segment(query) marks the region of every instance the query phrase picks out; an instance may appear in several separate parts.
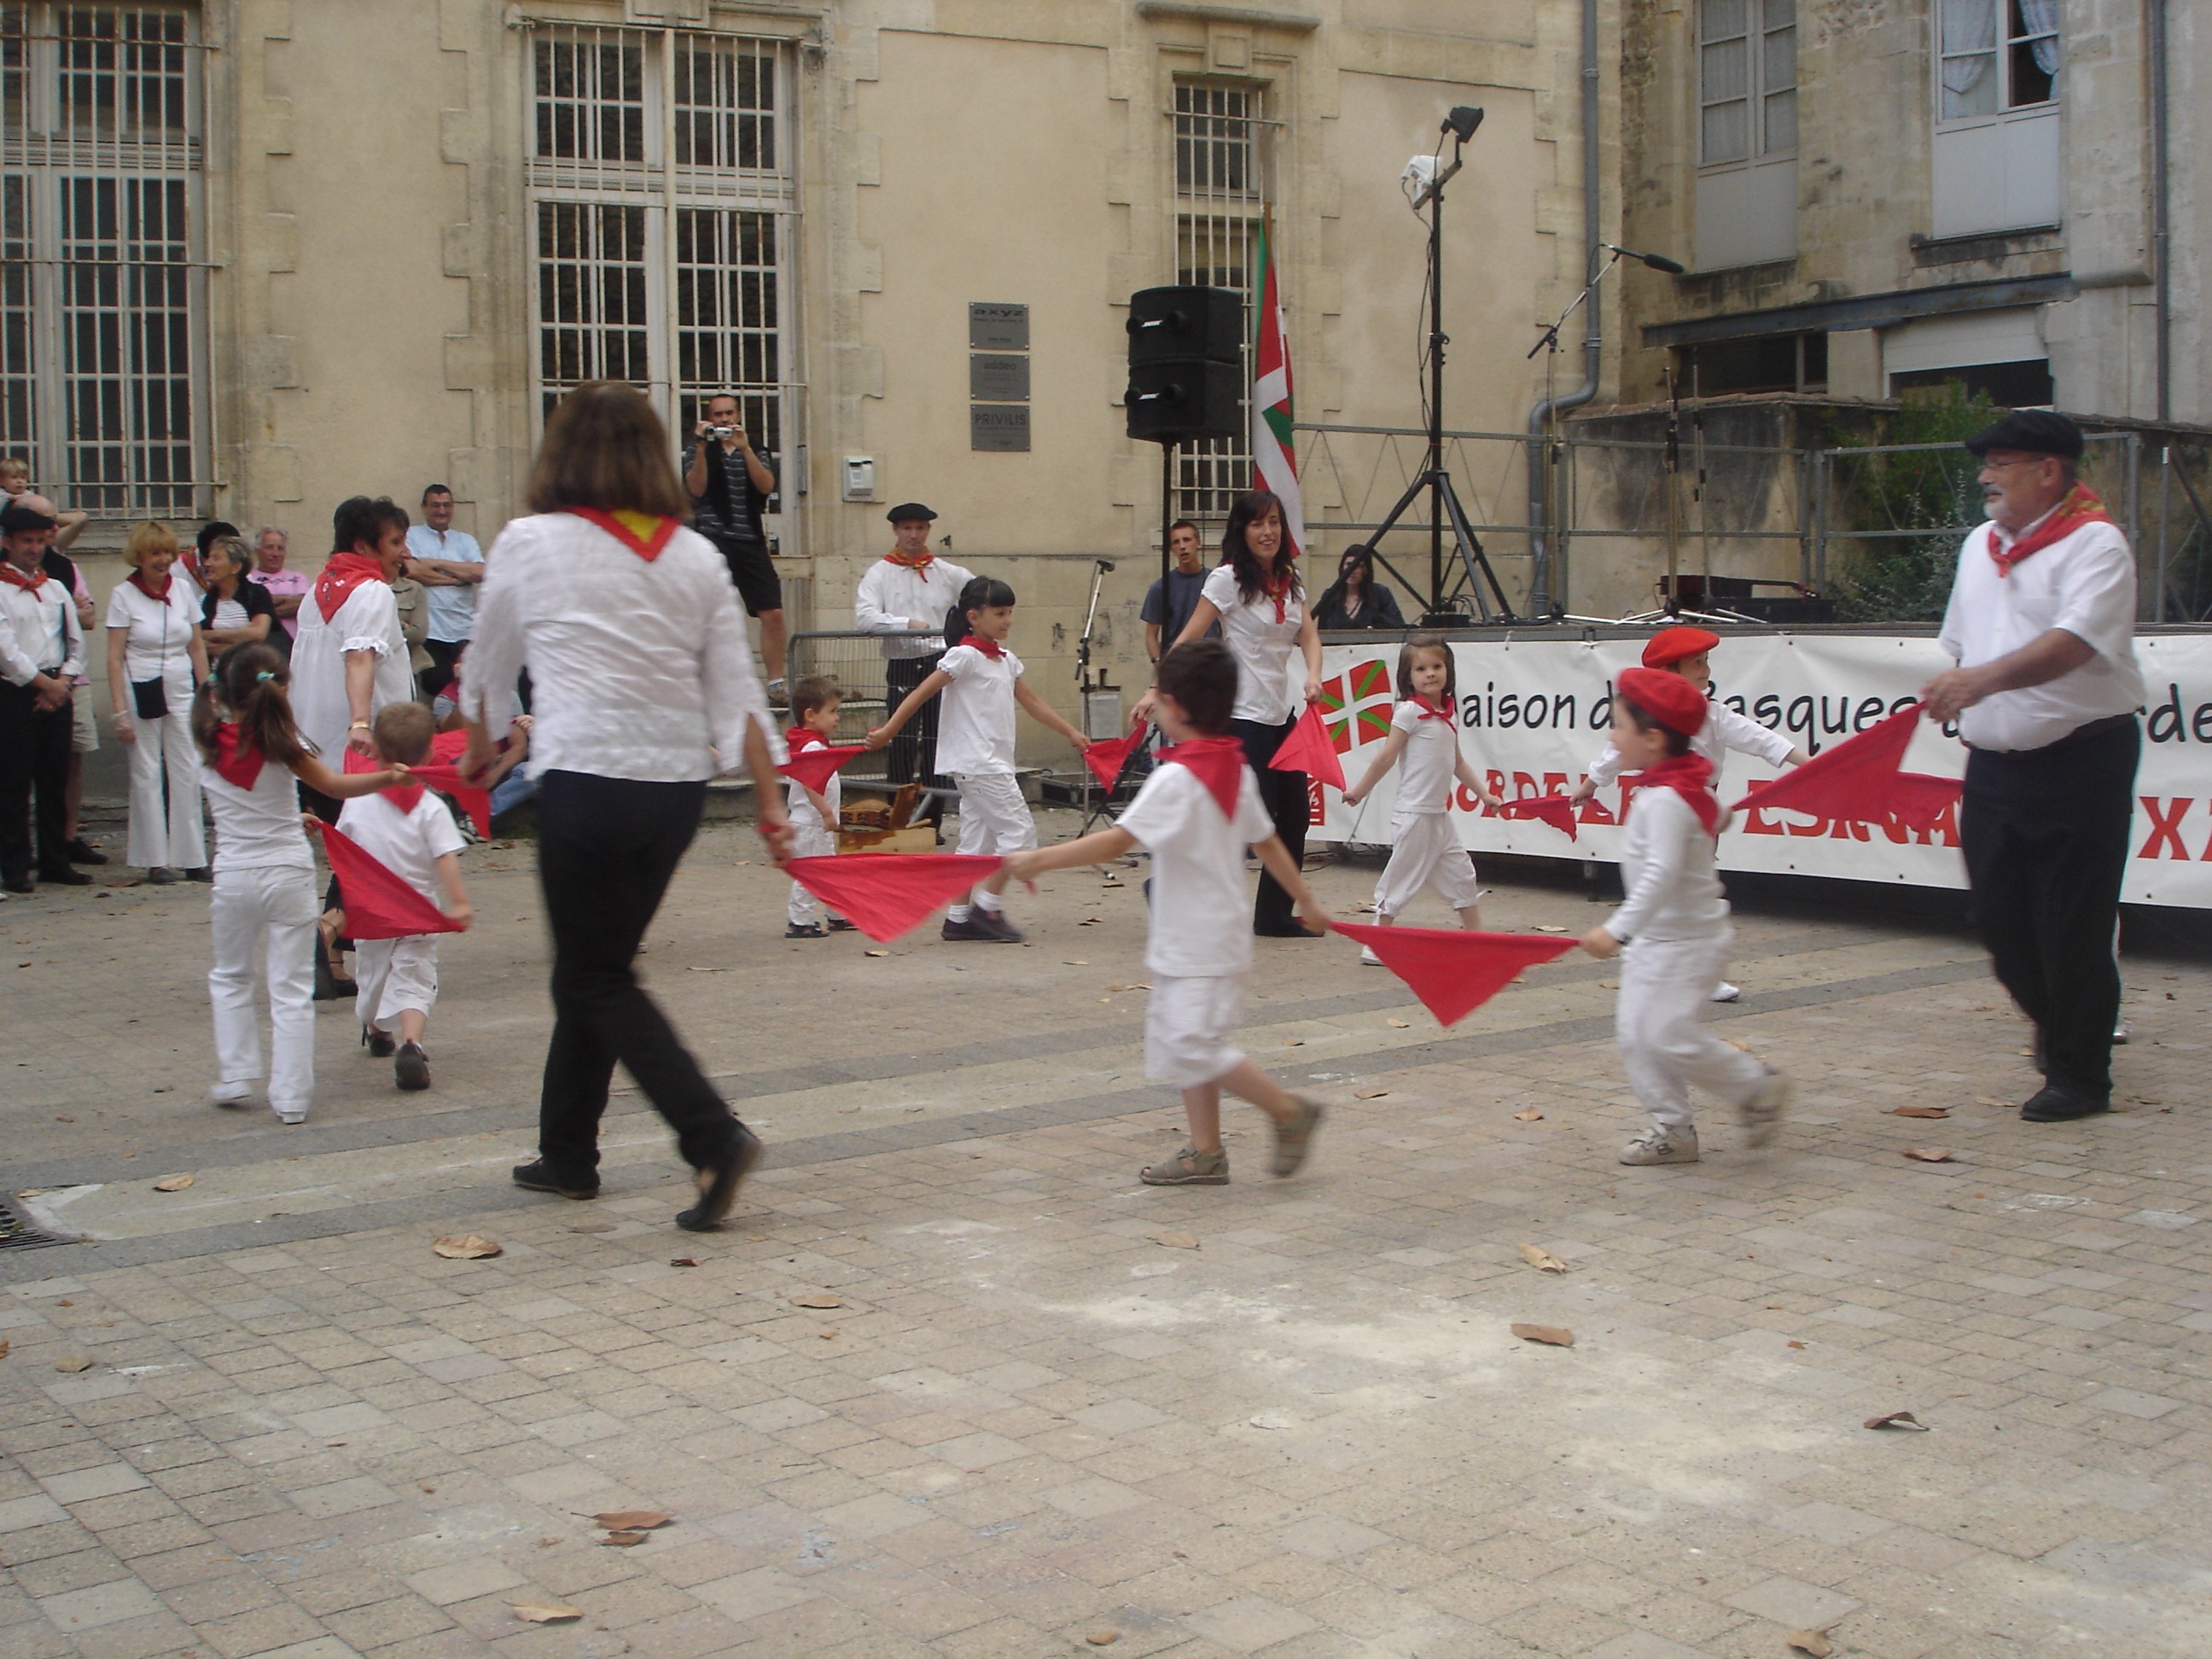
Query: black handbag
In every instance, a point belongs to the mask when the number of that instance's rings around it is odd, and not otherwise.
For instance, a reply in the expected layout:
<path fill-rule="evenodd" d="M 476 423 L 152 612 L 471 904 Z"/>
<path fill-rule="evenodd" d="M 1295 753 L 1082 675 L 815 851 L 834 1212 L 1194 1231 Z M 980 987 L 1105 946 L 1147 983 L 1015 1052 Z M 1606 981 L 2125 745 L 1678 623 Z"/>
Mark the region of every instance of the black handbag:
<path fill-rule="evenodd" d="M 158 678 L 130 683 L 137 717 L 143 720 L 159 720 L 168 713 L 164 680 Z"/>

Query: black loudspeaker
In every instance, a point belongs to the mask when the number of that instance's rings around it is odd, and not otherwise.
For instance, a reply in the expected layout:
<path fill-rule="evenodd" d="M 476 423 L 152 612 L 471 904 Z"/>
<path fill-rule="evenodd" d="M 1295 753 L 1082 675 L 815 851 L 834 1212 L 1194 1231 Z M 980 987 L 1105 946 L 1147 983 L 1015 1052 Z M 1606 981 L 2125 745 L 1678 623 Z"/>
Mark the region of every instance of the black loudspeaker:
<path fill-rule="evenodd" d="M 1150 289 L 1133 294 L 1126 327 L 1129 335 L 1128 361 L 1133 369 L 1142 364 L 1163 361 L 1198 360 L 1240 364 L 1246 332 L 1243 295 L 1231 289 L 1189 284 Z"/>
<path fill-rule="evenodd" d="M 1182 442 L 1195 439 L 1234 437 L 1243 429 L 1243 370 L 1240 363 L 1185 358 L 1132 365 L 1125 402 L 1128 436 L 1156 442 Z"/>

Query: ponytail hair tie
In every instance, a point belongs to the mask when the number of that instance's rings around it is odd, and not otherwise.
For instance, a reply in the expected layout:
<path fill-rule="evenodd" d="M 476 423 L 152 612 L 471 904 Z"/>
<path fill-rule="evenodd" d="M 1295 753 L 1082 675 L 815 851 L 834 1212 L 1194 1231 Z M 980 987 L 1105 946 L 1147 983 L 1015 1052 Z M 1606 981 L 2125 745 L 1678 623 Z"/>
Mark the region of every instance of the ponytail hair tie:
<path fill-rule="evenodd" d="M 256 684 L 271 681 L 276 678 L 274 672 L 270 671 L 259 671 L 256 676 Z"/>

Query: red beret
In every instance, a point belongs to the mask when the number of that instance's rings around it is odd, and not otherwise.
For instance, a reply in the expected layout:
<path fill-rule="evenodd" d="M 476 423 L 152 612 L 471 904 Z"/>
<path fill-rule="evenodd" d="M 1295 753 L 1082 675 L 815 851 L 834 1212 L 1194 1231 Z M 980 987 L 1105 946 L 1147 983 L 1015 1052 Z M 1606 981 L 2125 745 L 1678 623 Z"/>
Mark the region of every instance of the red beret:
<path fill-rule="evenodd" d="M 1648 668 L 1632 668 L 1622 672 L 1618 681 L 1618 695 L 1634 703 L 1663 726 L 1686 737 L 1694 737 L 1705 724 L 1710 711 L 1705 694 L 1680 675 Z"/>
<path fill-rule="evenodd" d="M 1648 641 L 1642 655 L 1643 666 L 1652 669 L 1665 669 L 1689 657 L 1710 652 L 1722 642 L 1718 635 L 1706 629 L 1679 624 L 1664 629 Z"/>

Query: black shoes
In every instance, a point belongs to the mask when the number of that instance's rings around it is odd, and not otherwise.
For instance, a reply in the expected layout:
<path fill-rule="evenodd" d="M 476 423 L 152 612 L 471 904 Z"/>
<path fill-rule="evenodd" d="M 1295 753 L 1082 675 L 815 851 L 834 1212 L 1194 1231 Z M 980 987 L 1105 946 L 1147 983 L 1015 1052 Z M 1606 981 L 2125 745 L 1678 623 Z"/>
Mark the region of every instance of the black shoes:
<path fill-rule="evenodd" d="M 697 1204 L 676 1216 L 677 1225 L 688 1231 L 712 1231 L 720 1227 L 732 1208 L 739 1182 L 757 1161 L 763 1149 L 761 1141 L 743 1123 L 737 1123 L 731 1148 L 719 1164 L 700 1170 L 700 1175 L 711 1175 L 712 1179 L 702 1190 Z"/>
<path fill-rule="evenodd" d="M 817 939 L 826 938 L 826 933 L 820 924 L 788 924 L 784 937 L 787 939 Z"/>
<path fill-rule="evenodd" d="M 65 849 L 69 860 L 73 863 L 92 866 L 104 866 L 110 861 L 108 855 L 97 850 L 81 836 L 67 842 Z"/>
<path fill-rule="evenodd" d="M 362 1029 L 362 1042 L 372 1057 L 380 1059 L 392 1057 L 396 1053 L 397 1042 L 391 1034 L 374 1027 L 365 1025 Z"/>
<path fill-rule="evenodd" d="M 87 886 L 94 884 L 94 878 L 65 865 L 57 870 L 41 872 L 38 878 L 40 882 L 51 884 L 71 886 Z"/>
<path fill-rule="evenodd" d="M 2020 1115 L 2023 1121 L 2039 1123 L 2069 1121 L 2109 1112 L 2110 1097 L 2093 1096 L 2061 1084 L 2048 1084 L 2024 1103 Z"/>
<path fill-rule="evenodd" d="M 0 882 L 0 889 L 10 893 L 25 896 L 34 895 L 37 890 L 33 882 L 27 877 Z"/>
<path fill-rule="evenodd" d="M 394 1063 L 396 1085 L 400 1091 L 415 1091 L 428 1090 L 431 1085 L 430 1070 L 425 1052 L 419 1043 L 407 1042 L 399 1044 Z"/>
<path fill-rule="evenodd" d="M 526 1190 L 550 1194 L 576 1200 L 595 1200 L 599 1195 L 599 1188 L 596 1175 L 584 1182 L 564 1181 L 548 1167 L 542 1158 L 514 1167 L 511 1173 L 514 1184 Z"/>
<path fill-rule="evenodd" d="M 835 933 L 857 930 L 857 925 L 850 921 L 840 916 L 830 916 L 827 921 L 827 932 Z"/>
<path fill-rule="evenodd" d="M 211 867 L 204 866 L 186 870 L 184 873 L 187 881 L 210 885 L 214 880 Z"/>

